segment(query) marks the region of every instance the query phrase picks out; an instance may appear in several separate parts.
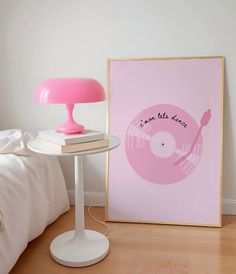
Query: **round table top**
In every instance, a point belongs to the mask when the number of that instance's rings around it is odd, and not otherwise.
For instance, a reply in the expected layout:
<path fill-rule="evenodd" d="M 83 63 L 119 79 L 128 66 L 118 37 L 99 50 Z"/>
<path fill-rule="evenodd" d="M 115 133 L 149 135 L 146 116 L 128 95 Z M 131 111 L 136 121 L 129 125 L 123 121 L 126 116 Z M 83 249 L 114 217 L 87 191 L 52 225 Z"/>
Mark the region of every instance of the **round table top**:
<path fill-rule="evenodd" d="M 120 144 L 120 139 L 117 137 L 113 135 L 107 134 L 106 137 L 109 141 L 109 145 L 106 147 L 99 148 L 95 149 L 91 149 L 78 152 L 68 153 L 64 153 L 56 151 L 57 150 L 50 149 L 47 147 L 43 145 L 43 144 L 37 137 L 29 141 L 27 145 L 28 149 L 36 153 L 37 153 L 50 156 L 73 156 L 86 155 L 99 153 L 108 151 L 113 149 L 119 146 Z"/>

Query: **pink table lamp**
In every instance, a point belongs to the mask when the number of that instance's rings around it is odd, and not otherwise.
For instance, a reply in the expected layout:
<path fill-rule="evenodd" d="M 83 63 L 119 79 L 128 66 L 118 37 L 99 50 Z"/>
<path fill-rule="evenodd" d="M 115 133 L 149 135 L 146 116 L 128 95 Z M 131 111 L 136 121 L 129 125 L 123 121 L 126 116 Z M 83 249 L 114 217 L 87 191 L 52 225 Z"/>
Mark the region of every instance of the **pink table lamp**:
<path fill-rule="evenodd" d="M 40 103 L 55 104 L 66 104 L 68 116 L 67 120 L 57 128 L 57 131 L 67 134 L 80 133 L 84 131 L 84 126 L 79 124 L 74 121 L 73 116 L 73 109 L 75 103 L 89 103 L 103 101 L 105 100 L 105 95 L 104 90 L 100 83 L 94 79 L 86 78 L 53 78 L 44 81 L 40 83 L 36 90 L 35 95 L 35 101 Z"/>

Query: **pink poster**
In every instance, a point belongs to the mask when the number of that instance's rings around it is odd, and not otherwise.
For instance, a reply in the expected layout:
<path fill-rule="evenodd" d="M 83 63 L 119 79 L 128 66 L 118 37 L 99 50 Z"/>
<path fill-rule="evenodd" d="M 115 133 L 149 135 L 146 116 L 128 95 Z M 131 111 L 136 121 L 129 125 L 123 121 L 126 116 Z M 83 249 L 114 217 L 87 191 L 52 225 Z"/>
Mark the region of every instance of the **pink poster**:
<path fill-rule="evenodd" d="M 221 227 L 221 195 L 223 120 L 223 57 L 193 57 L 189 58 L 173 58 L 108 60 L 109 102 L 109 133 L 119 136 L 121 140 L 120 147 L 109 153 L 109 168 L 107 176 L 107 190 L 106 219 L 110 221 L 139 222 L 212 226 Z"/>

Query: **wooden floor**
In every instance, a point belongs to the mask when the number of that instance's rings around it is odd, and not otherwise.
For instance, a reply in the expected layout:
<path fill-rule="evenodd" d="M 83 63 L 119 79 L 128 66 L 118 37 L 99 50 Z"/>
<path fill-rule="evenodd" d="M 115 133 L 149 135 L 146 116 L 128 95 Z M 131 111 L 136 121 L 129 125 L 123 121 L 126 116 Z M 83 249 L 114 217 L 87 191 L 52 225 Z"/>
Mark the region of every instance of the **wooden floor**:
<path fill-rule="evenodd" d="M 48 227 L 42 235 L 30 243 L 10 273 L 11 274 L 70 274 L 74 273 L 89 274 L 97 273 L 102 274 L 185 274 L 193 273 L 200 274 L 219 274 L 224 273 L 231 274 L 236 274 L 236 216 L 223 216 L 223 228 L 192 227 L 142 224 L 110 223 L 109 224 L 111 230 L 108 236 L 110 243 L 110 251 L 107 257 L 102 261 L 92 266 L 83 268 L 70 268 L 58 264 L 51 259 L 49 252 L 49 246 L 51 241 L 60 233 L 73 229 L 74 225 L 74 208 L 72 207 L 69 212 L 60 217 L 57 221 Z M 88 217 L 86 209 L 86 228 L 104 232 L 105 228 L 94 222 Z M 97 218 L 104 219 L 104 208 L 95 208 L 91 210 Z"/>

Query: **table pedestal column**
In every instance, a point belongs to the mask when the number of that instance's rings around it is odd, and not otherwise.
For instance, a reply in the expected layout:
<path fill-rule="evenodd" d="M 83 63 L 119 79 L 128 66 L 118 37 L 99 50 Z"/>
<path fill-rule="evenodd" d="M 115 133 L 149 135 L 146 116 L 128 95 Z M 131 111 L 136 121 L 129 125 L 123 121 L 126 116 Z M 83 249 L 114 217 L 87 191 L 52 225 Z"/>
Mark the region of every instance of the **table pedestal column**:
<path fill-rule="evenodd" d="M 73 267 L 82 267 L 94 264 L 98 262 L 104 258 L 107 254 L 109 250 L 109 242 L 107 238 L 102 234 L 98 232 L 92 230 L 88 230 L 84 229 L 84 203 L 83 180 L 83 156 L 74 156 L 75 178 L 75 230 L 70 231 L 62 234 L 56 237 L 52 242 L 50 248 L 51 255 L 55 261 L 63 265 Z"/>

